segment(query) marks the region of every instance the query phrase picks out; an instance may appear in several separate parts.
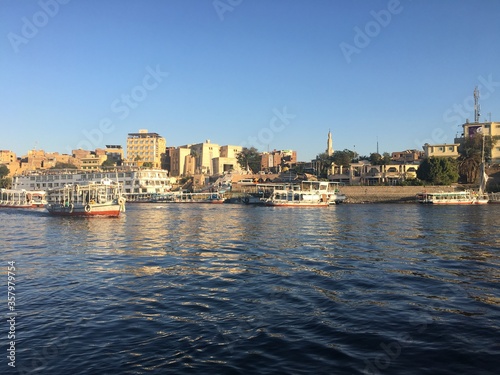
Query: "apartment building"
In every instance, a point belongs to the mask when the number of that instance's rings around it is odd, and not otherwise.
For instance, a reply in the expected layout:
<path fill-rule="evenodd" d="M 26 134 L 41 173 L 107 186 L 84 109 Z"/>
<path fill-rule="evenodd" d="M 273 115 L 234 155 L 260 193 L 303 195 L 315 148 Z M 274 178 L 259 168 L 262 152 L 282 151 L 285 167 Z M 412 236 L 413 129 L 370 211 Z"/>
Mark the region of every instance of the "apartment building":
<path fill-rule="evenodd" d="M 459 154 L 458 149 L 460 145 L 459 143 L 449 144 L 438 144 L 430 145 L 427 143 L 423 146 L 424 154 L 424 158 L 435 157 L 447 157 L 458 158 Z"/>
<path fill-rule="evenodd" d="M 166 140 L 157 133 L 151 133 L 146 129 L 140 129 L 138 133 L 129 133 L 127 140 L 127 159 L 129 163 L 134 163 L 139 166 L 141 166 L 145 163 L 151 163 L 152 168 L 161 168 L 162 160 L 162 155 L 165 151 L 166 147 Z"/>

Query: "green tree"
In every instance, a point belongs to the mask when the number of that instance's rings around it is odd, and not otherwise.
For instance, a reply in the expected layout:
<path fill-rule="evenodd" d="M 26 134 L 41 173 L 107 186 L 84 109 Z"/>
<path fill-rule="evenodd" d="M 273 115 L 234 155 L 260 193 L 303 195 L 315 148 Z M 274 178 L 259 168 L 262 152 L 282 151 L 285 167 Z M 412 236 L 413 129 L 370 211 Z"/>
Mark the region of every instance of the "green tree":
<path fill-rule="evenodd" d="M 143 168 L 151 168 L 153 167 L 153 163 L 151 162 L 144 162 L 142 165 Z"/>
<path fill-rule="evenodd" d="M 101 167 L 113 167 L 115 166 L 115 162 L 111 159 L 109 159 L 109 158 L 105 160 L 101 165 Z"/>
<path fill-rule="evenodd" d="M 4 177 L 0 179 L 0 188 L 4 188 L 8 189 L 12 187 L 12 179 L 9 177 Z"/>
<path fill-rule="evenodd" d="M 460 155 L 458 160 L 459 166 L 459 173 L 463 182 L 468 183 L 474 183 L 478 180 L 483 153 L 483 140 L 484 142 L 484 156 L 485 162 L 489 162 L 490 160 L 491 151 L 500 138 L 498 136 L 492 137 L 485 137 L 477 133 L 475 136 L 467 138 L 462 144 L 460 150 Z"/>
<path fill-rule="evenodd" d="M 318 154 L 316 158 L 317 171 L 316 172 L 317 176 L 322 177 L 327 177 L 328 171 L 332 164 L 332 157 L 330 156 L 325 152 L 325 153 Z"/>
<path fill-rule="evenodd" d="M 9 175 L 10 171 L 8 167 L 5 165 L 0 165 L 0 179 L 5 177 Z"/>
<path fill-rule="evenodd" d="M 237 155 L 237 159 L 238 163 L 241 167 L 241 168 L 246 170 L 249 169 L 254 173 L 260 171 L 261 167 L 261 155 L 256 148 L 252 147 L 249 148 L 243 147 L 242 151 Z"/>
<path fill-rule="evenodd" d="M 352 151 L 347 149 L 342 150 L 344 151 L 335 151 L 332 156 L 331 158 L 333 162 L 334 163 L 339 166 L 349 166 L 350 163 L 356 158 L 356 154 Z"/>
<path fill-rule="evenodd" d="M 381 155 L 378 153 L 371 153 L 369 159 L 368 159 L 372 165 L 382 165 L 382 155 Z"/>
<path fill-rule="evenodd" d="M 455 159 L 442 157 L 432 157 L 423 160 L 417 171 L 417 176 L 419 179 L 435 185 L 448 185 L 457 182 L 459 177 L 458 170 L 458 165 Z"/>
<path fill-rule="evenodd" d="M 12 184 L 12 179 L 8 177 L 6 176 L 8 176 L 10 172 L 9 168 L 5 165 L 0 165 L 0 188 L 10 188 Z"/>
<path fill-rule="evenodd" d="M 392 160 L 391 156 L 388 152 L 384 152 L 382 156 L 382 165 L 386 165 L 390 164 Z"/>

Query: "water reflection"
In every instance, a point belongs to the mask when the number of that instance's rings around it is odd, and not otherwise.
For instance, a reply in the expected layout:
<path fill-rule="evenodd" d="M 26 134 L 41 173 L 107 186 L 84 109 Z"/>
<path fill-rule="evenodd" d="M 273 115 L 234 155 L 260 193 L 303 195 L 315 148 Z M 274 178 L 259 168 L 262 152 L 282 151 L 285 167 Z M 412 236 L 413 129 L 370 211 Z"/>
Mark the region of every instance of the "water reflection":
<path fill-rule="evenodd" d="M 252 366 L 279 371 L 285 368 L 308 373 L 312 368 L 336 370 L 341 362 L 347 369 L 345 373 L 362 373 L 366 358 L 375 358 L 381 351 L 381 343 L 391 343 L 403 333 L 411 333 L 417 343 L 398 357 L 401 368 L 411 369 L 415 362 L 414 352 L 422 360 L 439 349 L 439 360 L 443 361 L 443 349 L 453 346 L 457 351 L 444 357 L 478 355 L 474 344 L 491 351 L 498 335 L 483 328 L 498 325 L 495 313 L 499 303 L 496 286 L 499 275 L 498 239 L 494 236 L 500 229 L 496 207 L 432 207 L 412 205 L 349 205 L 318 209 L 292 209 L 222 205 L 164 205 L 130 204 L 125 215 L 117 219 L 82 219 L 13 215 L 0 223 L 7 256 L 16 258 L 22 265 L 24 294 L 23 303 L 25 346 L 43 347 L 43 340 L 54 332 L 62 332 L 69 319 L 59 320 L 52 317 L 83 317 L 83 329 L 66 340 L 67 345 L 58 357 L 46 362 L 46 372 L 64 373 L 69 360 L 95 364 L 101 370 L 118 363 L 125 369 L 141 372 L 166 366 L 180 373 L 189 368 L 197 372 L 234 369 L 240 373 Z M 466 341 L 450 332 L 468 332 Z M 37 355 L 30 352 L 26 354 L 26 363 Z"/>

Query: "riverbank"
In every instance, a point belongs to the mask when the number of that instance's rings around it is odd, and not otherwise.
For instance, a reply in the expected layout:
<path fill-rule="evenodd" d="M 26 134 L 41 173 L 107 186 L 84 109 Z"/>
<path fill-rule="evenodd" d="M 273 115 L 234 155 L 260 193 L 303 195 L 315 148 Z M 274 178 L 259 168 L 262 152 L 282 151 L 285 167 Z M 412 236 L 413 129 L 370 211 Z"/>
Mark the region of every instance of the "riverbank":
<path fill-rule="evenodd" d="M 373 186 L 344 186 L 340 189 L 347 197 L 346 203 L 416 203 L 416 194 L 420 193 L 424 191 L 429 192 L 451 192 L 457 190 L 452 186 Z"/>

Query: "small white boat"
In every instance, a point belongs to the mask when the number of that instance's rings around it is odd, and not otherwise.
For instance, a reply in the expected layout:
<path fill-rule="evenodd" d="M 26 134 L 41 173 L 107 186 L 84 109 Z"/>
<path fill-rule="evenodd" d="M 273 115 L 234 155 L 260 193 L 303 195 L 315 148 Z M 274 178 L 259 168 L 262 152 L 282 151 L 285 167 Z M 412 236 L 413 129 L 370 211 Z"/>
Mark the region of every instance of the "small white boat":
<path fill-rule="evenodd" d="M 62 187 L 51 189 L 47 191 L 47 203 L 46 207 L 49 212 L 54 215 L 65 216 L 106 216 L 117 217 L 120 213 L 125 211 L 125 203 L 126 199 L 122 196 L 122 188 L 120 184 L 107 180 L 100 183 L 91 183 L 84 185 L 66 185 Z"/>
<path fill-rule="evenodd" d="M 22 189 L 21 190 L 15 189 L 0 189 L 0 208 L 43 208 L 47 202 L 46 199 L 46 195 L 45 191 L 29 191 Z"/>

